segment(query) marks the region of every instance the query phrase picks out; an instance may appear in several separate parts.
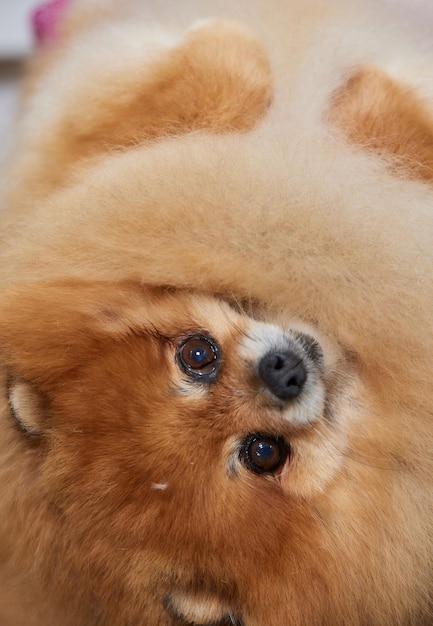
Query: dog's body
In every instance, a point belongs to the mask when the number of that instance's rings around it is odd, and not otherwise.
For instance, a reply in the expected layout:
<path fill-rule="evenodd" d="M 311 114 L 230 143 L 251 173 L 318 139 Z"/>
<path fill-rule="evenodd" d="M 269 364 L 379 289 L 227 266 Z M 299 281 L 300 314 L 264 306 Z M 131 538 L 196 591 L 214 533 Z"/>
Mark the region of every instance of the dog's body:
<path fill-rule="evenodd" d="M 242 624 L 246 626 L 427 626 L 433 622 L 432 378 L 433 80 L 426 80 L 433 65 L 408 42 L 369 23 L 362 8 L 345 2 L 244 0 L 236 2 L 120 2 L 76 0 L 59 26 L 57 39 L 42 48 L 26 81 L 20 138 L 11 164 L 2 219 L 0 330 L 3 390 L 0 455 L 0 621 L 3 626 L 161 626 Z"/>

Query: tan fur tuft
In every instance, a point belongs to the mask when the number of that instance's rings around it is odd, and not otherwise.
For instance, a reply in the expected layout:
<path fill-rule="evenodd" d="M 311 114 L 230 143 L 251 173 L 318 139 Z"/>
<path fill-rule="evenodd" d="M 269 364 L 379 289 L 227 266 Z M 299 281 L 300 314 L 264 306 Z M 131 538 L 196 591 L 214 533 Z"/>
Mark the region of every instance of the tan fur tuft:
<path fill-rule="evenodd" d="M 250 130 L 261 120 L 270 104 L 272 95 L 272 78 L 268 60 L 261 46 L 247 29 L 223 20 L 211 20 L 190 30 L 182 42 L 154 54 L 154 60 L 136 68 L 134 74 L 128 72 L 113 84 L 111 76 L 112 68 L 103 69 L 88 85 L 88 93 L 85 98 L 65 103 L 60 118 L 57 111 L 53 111 L 49 132 L 43 139 L 45 158 L 31 178 L 42 176 L 41 166 L 51 173 L 45 183 L 52 185 L 67 180 L 73 166 L 91 158 L 102 157 L 108 152 L 136 147 L 148 141 L 205 130 L 214 134 Z M 57 65 L 56 50 L 53 50 L 51 62 Z M 50 56 L 43 60 L 49 69 Z M 45 185 L 39 179 L 37 186 Z"/>
<path fill-rule="evenodd" d="M 415 178 L 427 181 L 433 181 L 433 122 L 430 113 L 419 97 L 409 87 L 398 83 L 378 68 L 368 67 L 356 71 L 335 94 L 331 112 L 332 121 L 343 130 L 349 141 L 372 152 L 376 152 L 386 157 L 393 157 L 392 167 Z"/>

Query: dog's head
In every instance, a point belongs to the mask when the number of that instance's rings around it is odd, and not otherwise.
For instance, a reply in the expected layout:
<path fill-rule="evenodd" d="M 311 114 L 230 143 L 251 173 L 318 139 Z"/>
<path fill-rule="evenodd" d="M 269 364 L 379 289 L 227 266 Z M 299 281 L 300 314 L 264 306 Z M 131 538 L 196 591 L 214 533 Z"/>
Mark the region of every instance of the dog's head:
<path fill-rule="evenodd" d="M 431 491 L 431 360 L 423 322 L 431 317 L 423 286 L 428 284 L 420 241 L 399 246 L 401 224 L 413 225 L 412 213 L 394 220 L 400 206 L 392 180 L 377 185 L 375 168 L 366 178 L 345 148 L 337 159 L 327 131 L 337 129 L 342 140 L 381 157 L 392 172 L 432 182 L 432 134 L 419 98 L 374 67 L 346 69 L 346 58 L 332 81 L 319 63 L 307 63 L 305 88 L 297 69 L 282 102 L 262 46 L 241 28 L 212 22 L 191 31 L 185 41 L 165 50 L 148 65 L 132 44 L 130 55 L 114 46 L 114 61 L 96 65 L 77 48 L 76 79 L 61 63 L 47 81 L 50 97 L 36 98 L 23 163 L 11 178 L 17 184 L 12 231 L 5 225 L 4 277 L 6 282 L 83 273 L 111 283 L 32 284 L 18 288 L 0 297 L 0 347 L 3 389 L 0 448 L 1 559 L 31 573 L 31 583 L 43 578 L 41 597 L 52 589 L 55 598 L 77 611 L 70 623 L 121 626 L 226 625 L 242 621 L 247 626 L 422 623 L 431 583 L 431 504 L 422 494 Z M 111 282 L 125 277 L 250 297 L 310 319 L 356 354 L 332 344 L 319 331 L 286 319 L 276 325 L 255 320 L 215 298 Z M 296 112 L 322 101 L 326 136 L 311 134 L 313 122 L 299 124 Z M 240 134 L 260 125 L 275 94 L 276 108 L 285 114 L 255 135 Z M 71 184 L 54 199 L 44 200 L 53 188 Z M 328 77 L 326 89 L 316 86 L 317 75 Z M 285 76 L 289 55 L 281 51 Z"/>
<path fill-rule="evenodd" d="M 152 614 L 152 601 L 168 619 L 181 619 L 183 623 L 208 624 L 239 615 L 253 580 L 278 578 L 298 550 L 302 555 L 300 566 L 313 556 L 317 528 L 301 501 L 324 490 L 341 464 L 340 454 L 329 454 L 329 444 L 340 447 L 347 411 L 340 398 L 340 388 L 344 385 L 347 405 L 351 380 L 344 357 L 314 331 L 289 320 L 284 327 L 252 319 L 236 308 L 215 298 L 124 284 L 70 282 L 27 286 L 2 297 L 0 319 L 0 342 L 2 347 L 4 392 L 3 427 L 17 450 L 10 472 L 20 476 L 20 524 L 26 528 L 22 542 L 43 544 L 38 552 L 44 568 L 73 572 L 100 598 L 118 596 L 124 615 Z M 38 519 L 28 502 L 34 495 L 45 512 Z M 48 537 L 50 549 L 44 557 L 43 543 Z"/>

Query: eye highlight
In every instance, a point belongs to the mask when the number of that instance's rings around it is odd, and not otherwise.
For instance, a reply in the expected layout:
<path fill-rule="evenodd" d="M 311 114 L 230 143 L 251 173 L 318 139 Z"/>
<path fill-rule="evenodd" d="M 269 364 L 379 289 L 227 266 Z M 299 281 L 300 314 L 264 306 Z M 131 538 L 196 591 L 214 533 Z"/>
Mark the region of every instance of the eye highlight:
<path fill-rule="evenodd" d="M 181 369 L 191 378 L 200 381 L 211 381 L 215 379 L 218 369 L 220 353 L 219 347 L 213 339 L 207 336 L 201 335 L 196 335 L 188 338 L 179 346 L 177 353 L 177 359 Z"/>

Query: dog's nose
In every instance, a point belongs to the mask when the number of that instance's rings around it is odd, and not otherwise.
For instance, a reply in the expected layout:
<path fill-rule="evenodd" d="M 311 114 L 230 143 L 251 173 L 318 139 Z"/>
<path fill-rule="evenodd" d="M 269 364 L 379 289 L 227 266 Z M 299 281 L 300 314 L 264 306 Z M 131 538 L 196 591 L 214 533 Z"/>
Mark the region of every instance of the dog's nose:
<path fill-rule="evenodd" d="M 307 374 L 305 365 L 301 357 L 289 350 L 283 351 L 273 351 L 266 354 L 260 361 L 258 370 L 260 377 L 270 391 L 280 400 L 287 401 L 294 398 L 299 395 L 306 380 Z"/>

